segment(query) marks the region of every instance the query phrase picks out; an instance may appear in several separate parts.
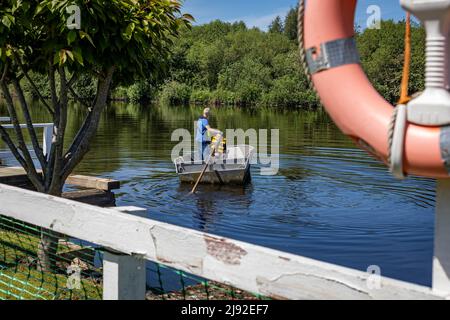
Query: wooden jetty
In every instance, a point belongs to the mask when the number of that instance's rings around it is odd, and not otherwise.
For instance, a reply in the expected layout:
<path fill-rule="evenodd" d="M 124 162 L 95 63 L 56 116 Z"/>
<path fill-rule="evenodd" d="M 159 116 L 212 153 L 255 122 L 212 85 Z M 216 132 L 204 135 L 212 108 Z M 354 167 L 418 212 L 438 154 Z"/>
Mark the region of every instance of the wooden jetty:
<path fill-rule="evenodd" d="M 64 192 L 62 196 L 64 198 L 93 205 L 104 207 L 108 207 L 115 206 L 115 195 L 112 191 L 120 188 L 120 182 L 116 180 L 80 175 L 70 175 L 65 184 L 78 188 L 78 190 Z M 0 166 L 0 184 L 3 184 L 18 187 L 30 190 L 34 189 L 32 184 L 23 168 L 19 167 L 10 167 Z"/>

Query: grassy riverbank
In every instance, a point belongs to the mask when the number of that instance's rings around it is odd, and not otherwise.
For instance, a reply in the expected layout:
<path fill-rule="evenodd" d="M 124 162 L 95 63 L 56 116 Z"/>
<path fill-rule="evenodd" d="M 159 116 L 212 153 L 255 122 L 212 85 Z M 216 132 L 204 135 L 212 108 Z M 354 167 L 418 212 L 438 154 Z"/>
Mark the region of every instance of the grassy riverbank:
<path fill-rule="evenodd" d="M 68 299 L 78 300 L 83 299 L 101 299 L 102 295 L 102 289 L 101 278 L 95 277 L 87 277 L 85 272 L 93 272 L 93 269 L 83 271 L 80 289 L 74 290 L 67 289 L 68 276 L 65 272 L 70 260 L 64 258 L 63 253 L 70 249 L 69 245 L 65 244 L 59 244 L 56 260 L 57 269 L 53 272 L 46 272 L 38 271 L 36 267 L 37 255 L 37 250 L 39 242 L 39 237 L 34 235 L 12 231 L 0 230 L 0 299 L 13 299 L 50 300 L 59 299 L 63 300 Z"/>

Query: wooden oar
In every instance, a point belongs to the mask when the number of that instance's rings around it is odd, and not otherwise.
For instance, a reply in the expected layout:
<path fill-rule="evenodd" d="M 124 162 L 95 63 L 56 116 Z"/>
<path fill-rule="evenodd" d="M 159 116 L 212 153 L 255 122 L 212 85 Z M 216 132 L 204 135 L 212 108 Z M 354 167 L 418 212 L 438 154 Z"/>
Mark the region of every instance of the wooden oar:
<path fill-rule="evenodd" d="M 194 194 L 198 186 L 206 171 L 208 166 L 211 159 L 214 154 L 216 148 L 222 139 L 223 138 L 221 134 L 220 137 L 215 144 L 211 147 L 211 151 L 209 156 L 201 173 L 198 179 L 191 192 L 191 194 Z"/>

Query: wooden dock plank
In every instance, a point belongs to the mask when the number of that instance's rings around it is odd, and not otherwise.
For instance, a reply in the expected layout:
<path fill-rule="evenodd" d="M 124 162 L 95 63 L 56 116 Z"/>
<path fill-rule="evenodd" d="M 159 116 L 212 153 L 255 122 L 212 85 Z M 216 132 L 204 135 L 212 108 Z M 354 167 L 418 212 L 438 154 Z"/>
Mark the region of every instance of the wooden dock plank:
<path fill-rule="evenodd" d="M 65 192 L 62 195 L 63 198 L 71 200 L 101 207 L 113 207 L 116 205 L 115 200 L 115 196 L 113 192 L 109 191 L 100 190 L 92 189 L 87 189 L 89 190 L 84 190 Z"/>
<path fill-rule="evenodd" d="M 19 187 L 28 189 L 32 188 L 32 184 L 31 182 L 28 178 L 24 169 L 23 168 L 13 167 L 0 167 L 0 183 Z"/>
<path fill-rule="evenodd" d="M 72 185 L 85 188 L 107 191 L 115 190 L 120 188 L 120 181 L 109 179 L 80 175 L 72 175 L 67 179 L 66 183 Z M 30 183 L 28 178 L 24 169 L 20 167 L 0 167 L 0 183 L 11 185 L 22 185 Z"/>
<path fill-rule="evenodd" d="M 67 184 L 69 184 L 87 188 L 91 188 L 105 191 L 109 191 L 120 188 L 120 181 L 109 179 L 80 175 L 70 175 L 66 181 Z"/>

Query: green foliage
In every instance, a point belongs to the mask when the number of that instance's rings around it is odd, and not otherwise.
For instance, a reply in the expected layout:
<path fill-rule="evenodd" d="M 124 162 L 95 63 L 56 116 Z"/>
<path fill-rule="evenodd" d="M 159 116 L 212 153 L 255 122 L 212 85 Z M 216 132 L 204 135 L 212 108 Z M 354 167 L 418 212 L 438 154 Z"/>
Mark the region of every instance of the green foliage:
<path fill-rule="evenodd" d="M 51 95 L 50 90 L 50 86 L 47 78 L 45 77 L 41 74 L 32 72 L 30 75 L 31 78 L 41 94 L 45 97 L 50 97 Z M 36 92 L 32 87 L 30 83 L 24 79 L 22 82 L 23 89 L 26 94 L 34 99 L 38 99 L 38 96 Z M 59 82 L 57 82 L 58 87 L 56 88 L 59 89 Z"/>
<path fill-rule="evenodd" d="M 220 89 L 216 89 L 212 94 L 213 98 L 212 100 L 215 104 L 234 105 L 235 105 L 237 100 L 236 95 L 236 93 L 231 91 Z"/>
<path fill-rule="evenodd" d="M 78 81 L 73 84 L 73 89 L 79 98 L 83 99 L 90 99 L 94 98 L 96 93 L 97 87 L 97 79 L 88 73 L 84 73 L 79 76 Z M 42 74 L 38 73 L 30 72 L 30 77 L 38 89 L 42 96 L 49 98 L 51 97 L 50 85 L 47 77 Z M 34 99 L 38 99 L 38 96 L 36 92 L 28 81 L 22 80 L 23 92 Z M 61 81 L 56 81 L 56 88 L 58 92 L 60 89 L 60 82 Z M 57 75 L 57 80 L 60 78 Z"/>
<path fill-rule="evenodd" d="M 159 88 L 158 97 L 166 102 L 185 103 L 253 104 L 312 107 L 319 105 L 319 100 L 308 86 L 299 63 L 297 41 L 297 8 L 291 8 L 284 18 L 276 17 L 266 33 L 254 28 L 249 30 L 243 22 L 227 23 L 218 20 L 207 24 L 190 28 L 185 26 L 188 17 L 171 20 L 179 11 L 178 6 L 172 7 L 164 0 L 150 1 L 152 8 L 134 7 L 123 21 L 116 21 L 120 5 L 128 5 L 135 0 L 105 2 L 100 0 L 89 2 L 80 0 L 75 2 L 96 13 L 98 17 L 82 16 L 83 28 L 79 31 L 61 31 L 62 43 L 50 44 L 56 62 L 68 65 L 72 71 L 83 66 L 95 76 L 106 66 L 116 61 L 120 67 L 114 81 L 116 87 L 122 85 L 120 94 L 113 93 L 133 101 L 151 99 L 160 82 L 165 81 Z M 389 102 L 394 103 L 398 99 L 403 63 L 404 22 L 383 21 L 380 30 L 366 29 L 356 34 L 363 67 L 374 86 Z M 19 4 L 17 8 L 0 11 L 0 55 L 5 60 L 12 55 L 11 49 L 4 45 L 12 37 L 20 37 L 20 31 L 28 25 L 17 12 L 28 7 Z M 424 89 L 425 33 L 422 27 L 414 25 L 412 29 L 413 56 L 410 79 L 410 94 Z M 55 18 L 49 19 L 61 22 L 58 16 L 63 13 L 66 1 L 57 2 L 47 0 L 38 2 L 43 10 L 50 10 Z M 148 12 L 158 8 L 167 13 L 151 17 L 163 19 L 160 28 L 167 27 L 167 32 L 160 32 L 150 21 Z M 84 83 L 84 89 L 79 89 L 80 94 L 91 94 L 95 82 L 79 80 Z M 36 81 L 41 89 L 48 94 L 48 89 L 36 75 Z M 150 36 L 165 35 L 161 41 L 149 41 Z M 110 39 L 119 31 L 119 36 L 110 47 Z M 173 35 L 181 30 L 182 35 L 172 43 Z M 111 14 L 101 18 L 101 10 L 108 10 Z M 30 10 L 37 6 L 26 0 Z M 43 66 L 42 60 L 35 65 Z M 104 30 L 94 26 L 105 26 Z M 171 58 L 163 64 L 169 54 Z"/>
<path fill-rule="evenodd" d="M 289 39 L 293 41 L 297 41 L 298 23 L 298 7 L 296 7 L 290 9 L 285 19 L 284 26 L 284 33 L 288 38 Z"/>
<path fill-rule="evenodd" d="M 232 24 L 218 21 L 195 27 L 190 30 L 185 30 L 173 48 L 172 63 L 170 69 L 170 81 L 160 89 L 160 99 L 164 98 L 166 103 L 171 95 L 178 98 L 179 94 L 173 94 L 176 88 L 182 83 L 194 89 L 191 96 L 190 101 L 195 103 L 232 104 L 247 105 L 261 103 L 263 96 L 270 92 L 277 79 L 288 74 L 293 74 L 298 78 L 304 77 L 299 65 L 296 45 L 281 33 L 266 33 L 256 29 L 247 29 L 243 23 L 236 23 Z M 300 84 L 306 84 L 305 78 Z M 306 90 L 306 86 L 299 89 Z M 295 105 L 291 101 L 288 105 Z M 178 103 L 182 99 L 176 99 Z"/>
<path fill-rule="evenodd" d="M 56 1 L 52 0 L 28 1 L 9 0 L 1 2 L 0 11 L 0 58 L 4 62 L 12 58 L 14 51 L 21 57 L 28 70 L 47 74 L 48 62 L 66 69 L 70 74 L 88 72 L 97 77 L 104 76 L 108 68 L 115 67 L 115 84 L 132 83 L 138 77 L 155 80 L 161 77 L 166 69 L 165 59 L 168 55 L 170 46 L 181 28 L 187 25 L 192 18 L 188 15 L 181 15 L 180 10 L 181 4 L 177 1 L 155 0 L 112 0 L 108 1 L 98 0 L 66 0 Z M 72 5 L 76 5 L 80 8 L 81 18 L 80 30 L 67 27 Z"/>
<path fill-rule="evenodd" d="M 236 104 L 243 105 L 256 104 L 268 106 L 313 108 L 320 106 L 320 101 L 308 84 L 299 60 L 297 41 L 297 8 L 292 8 L 287 14 L 283 22 L 279 16 L 272 22 L 267 33 L 254 29 L 247 29 L 243 23 L 233 24 L 217 21 L 183 31 L 182 37 L 175 42 L 170 67 L 170 80 L 185 84 L 195 89 L 190 101 L 218 104 Z M 383 21 L 380 30 L 368 29 L 357 33 L 356 37 L 363 67 L 374 86 L 390 103 L 395 104 L 398 99 L 404 59 L 404 42 L 405 26 L 404 22 Z M 412 61 L 410 77 L 410 94 L 424 90 L 425 32 L 421 26 L 412 25 Z"/>
<path fill-rule="evenodd" d="M 96 70 L 100 66 L 107 67 L 116 65 L 122 81 L 132 82 L 136 74 L 142 77 L 148 76 L 147 72 L 152 69 L 152 76 L 156 77 L 163 69 L 162 58 L 168 54 L 168 45 L 172 42 L 171 37 L 176 36 L 179 28 L 187 20 L 175 18 L 175 14 L 179 13 L 180 4 L 174 1 L 154 0 L 150 1 L 122 0 L 115 0 L 109 1 L 95 0 L 87 2 L 83 0 L 71 1 L 67 0 L 61 1 L 46 0 L 41 2 L 37 9 L 38 17 L 55 16 L 55 24 L 56 30 L 61 30 L 59 35 L 67 40 L 56 44 L 48 43 L 49 50 L 48 54 L 54 54 L 56 62 L 61 65 L 67 63 L 73 67 L 86 67 L 90 65 Z M 73 4 L 79 5 L 81 12 L 81 30 L 70 30 L 65 27 L 67 20 L 67 6 Z M 46 48 L 46 42 L 42 47 Z M 47 53 L 44 49 L 44 55 Z"/>
<path fill-rule="evenodd" d="M 145 80 L 141 80 L 136 82 L 132 85 L 127 88 L 126 87 L 125 95 L 128 100 L 132 102 L 134 102 L 147 101 L 151 99 L 153 95 L 155 90 L 154 87 L 149 81 Z"/>
<path fill-rule="evenodd" d="M 382 96 L 390 102 L 395 103 L 398 98 L 402 75 L 404 55 L 404 46 L 405 26 L 404 21 L 397 23 L 389 20 L 382 22 L 381 29 L 377 30 L 373 29 L 367 29 L 362 33 L 357 36 L 358 47 L 361 57 L 363 67 L 372 83 Z M 415 25 L 412 28 L 412 57 L 409 90 L 411 94 L 423 90 L 424 86 L 425 58 L 425 32 L 423 28 Z"/>
<path fill-rule="evenodd" d="M 147 82 L 152 84 L 160 81 L 167 70 L 167 62 L 174 39 L 178 36 L 181 29 L 190 27 L 191 16 L 181 14 L 181 3 L 177 0 L 38 0 L 5 0 L 0 3 L 0 58 L 1 90 L 6 100 L 10 117 L 16 122 L 16 106 L 11 98 L 10 88 L 14 88 L 19 97 L 18 101 L 28 124 L 32 122 L 27 101 L 22 96 L 24 83 L 28 82 L 28 93 L 37 86 L 39 100 L 46 108 L 55 126 L 50 153 L 45 157 L 33 131 L 29 125 L 34 152 L 42 170 L 42 177 L 35 169 L 35 165 L 18 128 L 16 132 L 20 153 L 15 143 L 4 130 L 0 132 L 1 137 L 12 151 L 16 159 L 25 169 L 36 190 L 57 196 L 61 194 L 65 180 L 86 155 L 107 102 L 112 87 L 131 85 L 137 79 L 146 79 L 145 85 L 138 83 L 133 89 L 133 96 L 140 95 L 146 90 Z M 68 114 L 68 102 L 70 94 L 86 107 L 86 120 L 80 127 L 75 139 L 70 143 L 64 144 Z M 45 269 L 50 268 L 51 261 L 45 258 Z"/>
<path fill-rule="evenodd" d="M 97 79 L 91 75 L 87 73 L 83 73 L 85 74 L 81 74 L 78 80 L 73 87 L 75 92 L 80 98 L 85 99 L 91 99 L 95 97 L 97 88 Z"/>
<path fill-rule="evenodd" d="M 194 89 L 191 94 L 190 97 L 190 103 L 197 104 L 207 104 L 211 102 L 213 94 L 208 90 L 202 89 Z"/>
<path fill-rule="evenodd" d="M 298 78 L 292 77 L 288 75 L 282 77 L 275 80 L 271 89 L 263 95 L 262 100 L 264 105 L 275 106 L 294 106 L 301 105 L 305 102 L 301 99 L 301 95 L 302 89 L 301 84 Z"/>
<path fill-rule="evenodd" d="M 227 90 L 237 92 L 242 91 L 246 97 L 245 91 L 251 90 L 253 93 L 255 99 L 247 101 L 245 99 L 241 102 L 249 102 L 258 100 L 261 95 L 270 87 L 272 79 L 271 76 L 271 69 L 260 62 L 249 58 L 244 59 L 236 62 L 224 69 L 219 74 L 218 89 Z"/>
<path fill-rule="evenodd" d="M 278 15 L 273 21 L 269 27 L 269 32 L 272 33 L 278 33 L 280 34 L 284 32 L 284 27 L 281 19 Z"/>
<path fill-rule="evenodd" d="M 111 98 L 115 100 L 127 100 L 128 98 L 128 92 L 129 87 L 121 86 L 117 86 L 111 93 Z"/>
<path fill-rule="evenodd" d="M 164 84 L 161 88 L 159 95 L 159 101 L 164 104 L 176 105 L 189 103 L 191 94 L 191 88 L 189 85 L 181 83 L 175 81 L 171 81 Z"/>

